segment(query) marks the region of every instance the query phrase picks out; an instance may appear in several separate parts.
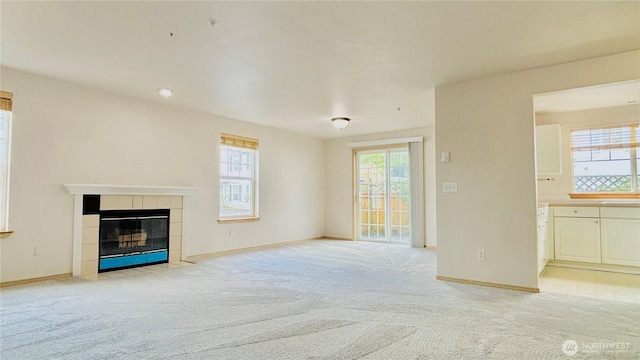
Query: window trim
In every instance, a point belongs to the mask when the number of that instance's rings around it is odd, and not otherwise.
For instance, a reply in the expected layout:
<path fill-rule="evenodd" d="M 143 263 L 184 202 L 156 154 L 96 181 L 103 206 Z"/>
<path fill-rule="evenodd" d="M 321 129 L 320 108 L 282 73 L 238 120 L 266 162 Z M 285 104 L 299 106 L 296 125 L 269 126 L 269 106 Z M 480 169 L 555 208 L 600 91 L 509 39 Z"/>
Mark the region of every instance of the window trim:
<path fill-rule="evenodd" d="M 571 199 L 640 199 L 640 182 L 637 181 L 638 173 L 638 169 L 636 164 L 637 160 L 637 152 L 640 151 L 640 144 L 636 140 L 636 127 L 640 126 L 638 123 L 622 123 L 624 124 L 571 128 L 569 137 L 570 139 L 571 169 L 572 191 L 569 195 Z M 594 150 L 599 149 L 605 150 L 629 148 L 631 151 L 629 160 L 631 167 L 631 172 L 632 184 L 635 184 L 635 191 L 621 192 L 623 191 L 595 192 L 575 192 L 574 158 L 573 153 L 576 148 L 573 144 L 573 131 L 606 129 L 619 128 L 626 128 L 630 128 L 630 137 L 628 145 L 612 145 L 581 147 L 582 148 Z"/>
<path fill-rule="evenodd" d="M 260 220 L 260 217 L 255 216 L 257 217 L 248 217 L 228 218 L 220 218 L 216 221 L 220 224 L 231 223 L 252 222 L 256 222 Z"/>
<path fill-rule="evenodd" d="M 219 180 L 218 195 L 221 196 L 220 190 L 223 179 L 235 180 L 251 180 L 252 197 L 251 200 L 252 215 L 226 216 L 221 216 L 219 207 L 218 214 L 218 223 L 227 223 L 259 221 L 258 193 L 259 155 L 258 148 L 260 140 L 226 133 L 221 133 L 221 140 L 219 150 L 223 146 L 240 148 L 253 151 L 253 172 L 252 177 L 228 176 L 223 176 L 219 173 Z M 218 155 L 219 168 L 222 159 Z M 237 164 L 241 168 L 241 164 Z"/>
<path fill-rule="evenodd" d="M 1 169 L 4 173 L 4 179 L 0 179 L 0 192 L 2 192 L 0 199 L 0 238 L 6 237 L 13 233 L 13 231 L 9 229 L 9 199 L 11 159 L 12 135 L 12 123 L 13 115 L 12 113 L 13 93 L 4 91 L 0 91 L 0 111 L 7 113 L 5 129 L 5 136 L 6 134 L 4 154 L 6 161 L 5 168 Z"/>

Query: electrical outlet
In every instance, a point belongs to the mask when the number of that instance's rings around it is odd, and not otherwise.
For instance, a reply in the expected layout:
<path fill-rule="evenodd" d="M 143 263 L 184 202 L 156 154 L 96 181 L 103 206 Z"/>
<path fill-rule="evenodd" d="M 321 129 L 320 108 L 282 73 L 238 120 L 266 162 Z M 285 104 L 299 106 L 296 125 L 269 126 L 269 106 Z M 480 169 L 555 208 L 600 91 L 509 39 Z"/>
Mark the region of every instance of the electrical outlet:
<path fill-rule="evenodd" d="M 482 249 L 478 249 L 477 252 L 477 256 L 478 260 L 486 260 L 486 254 L 484 250 Z"/>
<path fill-rule="evenodd" d="M 445 192 L 457 192 L 457 183 L 455 182 L 443 182 L 442 185 L 442 191 Z"/>

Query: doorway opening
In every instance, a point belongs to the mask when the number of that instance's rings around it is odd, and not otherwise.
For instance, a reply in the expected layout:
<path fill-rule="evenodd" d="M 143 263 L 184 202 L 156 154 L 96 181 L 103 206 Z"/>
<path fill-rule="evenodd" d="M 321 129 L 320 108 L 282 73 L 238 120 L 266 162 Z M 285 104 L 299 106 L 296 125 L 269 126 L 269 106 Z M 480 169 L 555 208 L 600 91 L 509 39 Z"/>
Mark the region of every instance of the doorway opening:
<path fill-rule="evenodd" d="M 411 245 L 411 192 L 409 158 L 408 148 L 405 146 L 392 148 L 357 151 L 355 155 L 356 187 L 356 240 L 382 242 L 406 245 Z"/>
<path fill-rule="evenodd" d="M 538 284 L 540 291 L 564 293 L 640 303 L 638 292 L 640 287 L 639 254 L 640 240 L 636 235 L 640 220 L 636 196 L 640 174 L 640 152 L 637 147 L 640 131 L 638 127 L 638 113 L 640 109 L 638 91 L 640 79 L 533 95 L 538 211 Z"/>

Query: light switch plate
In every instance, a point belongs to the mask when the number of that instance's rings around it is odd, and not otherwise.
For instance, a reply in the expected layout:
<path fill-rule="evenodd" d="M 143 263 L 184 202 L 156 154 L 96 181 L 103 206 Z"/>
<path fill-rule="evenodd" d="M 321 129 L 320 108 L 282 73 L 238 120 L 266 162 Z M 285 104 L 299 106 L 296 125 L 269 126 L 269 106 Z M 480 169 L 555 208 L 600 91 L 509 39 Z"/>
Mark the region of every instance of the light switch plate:
<path fill-rule="evenodd" d="M 457 183 L 455 182 L 443 182 L 442 187 L 442 191 L 445 192 L 457 192 Z"/>
<path fill-rule="evenodd" d="M 441 162 L 443 163 L 450 162 L 450 153 L 448 152 L 442 152 L 441 157 Z"/>

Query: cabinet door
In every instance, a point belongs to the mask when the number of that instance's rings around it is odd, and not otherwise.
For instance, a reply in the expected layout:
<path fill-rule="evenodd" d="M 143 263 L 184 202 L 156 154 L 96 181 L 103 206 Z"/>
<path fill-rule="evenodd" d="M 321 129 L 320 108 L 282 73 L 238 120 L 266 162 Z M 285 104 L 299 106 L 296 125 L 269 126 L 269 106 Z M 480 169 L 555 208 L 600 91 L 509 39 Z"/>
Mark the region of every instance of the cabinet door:
<path fill-rule="evenodd" d="M 640 266 L 640 220 L 636 219 L 602 219 L 601 229 L 602 251 L 602 263 L 611 264 L 633 266 Z"/>
<path fill-rule="evenodd" d="M 548 218 L 549 220 L 547 224 L 547 228 L 545 240 L 545 245 L 546 249 L 545 258 L 546 260 L 550 260 L 555 259 L 554 248 L 554 220 L 553 222 L 554 216 L 554 208 L 550 207 L 549 209 Z"/>
<path fill-rule="evenodd" d="M 538 226 L 538 232 L 537 236 L 538 240 L 538 274 L 542 272 L 542 271 L 546 265 L 547 260 L 546 255 L 546 250 L 545 239 L 547 230 L 546 229 L 546 223 L 539 223 Z"/>
<path fill-rule="evenodd" d="M 557 175 L 562 174 L 561 147 L 561 128 L 559 124 L 551 124 L 549 125 L 542 125 L 536 126 L 536 149 L 537 171 L 537 175 Z"/>
<path fill-rule="evenodd" d="M 600 242 L 600 226 L 598 218 L 571 218 L 557 217 L 554 219 L 555 245 L 555 259 L 561 260 L 587 262 L 592 263 L 601 263 Z"/>

